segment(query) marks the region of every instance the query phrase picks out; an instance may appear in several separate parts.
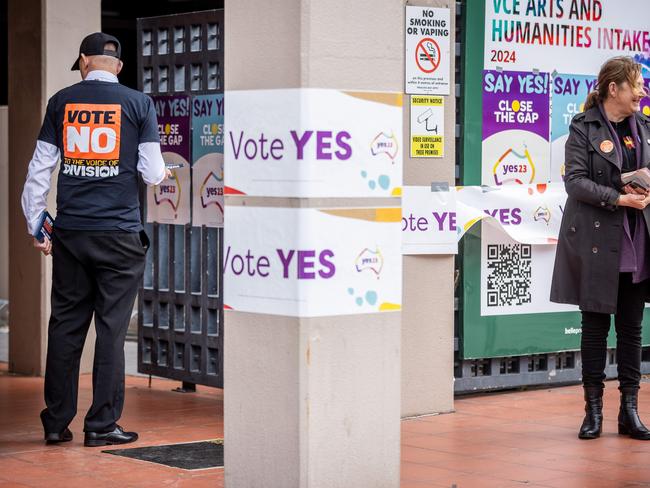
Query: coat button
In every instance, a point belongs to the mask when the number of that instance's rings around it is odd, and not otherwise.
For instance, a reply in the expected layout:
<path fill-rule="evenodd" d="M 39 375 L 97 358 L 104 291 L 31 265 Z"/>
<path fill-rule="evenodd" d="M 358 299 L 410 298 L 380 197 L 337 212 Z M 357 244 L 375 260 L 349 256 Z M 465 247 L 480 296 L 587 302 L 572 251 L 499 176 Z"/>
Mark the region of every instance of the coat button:
<path fill-rule="evenodd" d="M 599 221 L 595 221 L 594 223 L 594 227 L 597 228 L 601 227 L 600 226 L 600 222 Z"/>
<path fill-rule="evenodd" d="M 593 247 L 592 249 L 592 253 L 596 254 L 598 253 L 598 249 L 597 247 Z"/>
<path fill-rule="evenodd" d="M 570 226 L 570 231 L 574 233 L 576 232 L 576 229 L 573 225 L 571 228 Z"/>
<path fill-rule="evenodd" d="M 603 174 L 603 170 L 598 170 L 597 172 L 597 176 L 602 176 Z"/>
<path fill-rule="evenodd" d="M 600 205 L 604 207 L 606 204 L 603 200 L 602 202 L 601 200 Z"/>

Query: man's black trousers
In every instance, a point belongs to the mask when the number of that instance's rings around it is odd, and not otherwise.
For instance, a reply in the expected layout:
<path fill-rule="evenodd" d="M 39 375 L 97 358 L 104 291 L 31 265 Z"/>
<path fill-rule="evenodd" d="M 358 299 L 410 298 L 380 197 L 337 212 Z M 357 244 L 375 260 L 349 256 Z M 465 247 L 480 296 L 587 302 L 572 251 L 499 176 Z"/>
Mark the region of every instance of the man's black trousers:
<path fill-rule="evenodd" d="M 46 432 L 62 432 L 76 415 L 80 359 L 91 319 L 95 319 L 96 337 L 93 373 L 93 403 L 85 418 L 84 431 L 101 432 L 112 431 L 121 415 L 124 401 L 124 342 L 139 284 L 143 274 L 146 251 L 138 233 L 114 231 L 86 231 L 55 229 L 52 244 L 53 275 L 45 382 L 45 397 L 46 409 L 41 416 Z"/>

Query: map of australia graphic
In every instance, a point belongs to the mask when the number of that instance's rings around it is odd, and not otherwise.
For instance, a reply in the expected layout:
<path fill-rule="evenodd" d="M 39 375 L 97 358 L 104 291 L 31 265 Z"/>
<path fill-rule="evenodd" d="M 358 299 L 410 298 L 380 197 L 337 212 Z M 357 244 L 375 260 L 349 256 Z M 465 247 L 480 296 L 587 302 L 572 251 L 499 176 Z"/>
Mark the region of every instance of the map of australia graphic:
<path fill-rule="evenodd" d="M 548 140 L 527 131 L 517 130 L 507 130 L 492 135 L 483 141 L 482 150 L 482 184 L 493 186 L 512 184 L 546 183 L 549 179 L 550 169 L 550 145 Z"/>
<path fill-rule="evenodd" d="M 497 186 L 508 183 L 526 184 L 531 183 L 535 180 L 535 166 L 527 147 L 524 146 L 523 151 L 519 152 L 511 147 L 506 150 L 496 162 L 493 168 L 494 182 Z"/>

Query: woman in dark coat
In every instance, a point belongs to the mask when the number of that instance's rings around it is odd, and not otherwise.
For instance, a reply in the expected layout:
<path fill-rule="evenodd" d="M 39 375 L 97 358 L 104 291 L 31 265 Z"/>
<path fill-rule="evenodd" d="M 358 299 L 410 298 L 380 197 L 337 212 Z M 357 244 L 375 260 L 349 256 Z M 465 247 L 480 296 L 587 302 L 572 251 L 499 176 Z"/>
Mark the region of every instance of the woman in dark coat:
<path fill-rule="evenodd" d="M 646 94 L 641 73 L 641 66 L 628 57 L 615 57 L 606 62 L 598 74 L 597 90 L 588 95 L 584 112 L 573 118 L 565 150 L 565 185 L 568 196 L 562 220 L 552 282 L 551 301 L 578 305 L 582 313 L 582 377 L 587 411 L 578 436 L 584 440 L 600 437 L 602 429 L 602 401 L 605 373 L 607 339 L 612 313 L 616 327 L 618 373 L 621 402 L 618 419 L 618 433 L 642 440 L 650 440 L 650 432 L 640 420 L 637 411 L 641 356 L 641 325 L 645 303 L 650 297 L 650 197 L 645 191 L 623 186 L 620 174 L 647 166 L 650 162 L 650 120 L 640 113 L 640 101 Z"/>

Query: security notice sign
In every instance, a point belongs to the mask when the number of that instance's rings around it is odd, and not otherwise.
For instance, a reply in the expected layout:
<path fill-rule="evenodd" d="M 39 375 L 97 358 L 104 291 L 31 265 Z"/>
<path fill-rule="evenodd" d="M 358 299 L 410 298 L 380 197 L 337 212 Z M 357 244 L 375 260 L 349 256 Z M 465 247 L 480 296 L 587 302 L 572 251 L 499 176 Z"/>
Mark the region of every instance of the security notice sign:
<path fill-rule="evenodd" d="M 410 107 L 410 136 L 411 158 L 428 157 L 444 157 L 444 98 L 441 96 L 412 96 Z"/>
<path fill-rule="evenodd" d="M 450 33 L 451 29 L 450 16 L 450 9 L 407 6 L 406 11 L 405 43 L 406 53 L 405 57 L 406 61 L 405 93 L 413 94 L 450 95 Z"/>

